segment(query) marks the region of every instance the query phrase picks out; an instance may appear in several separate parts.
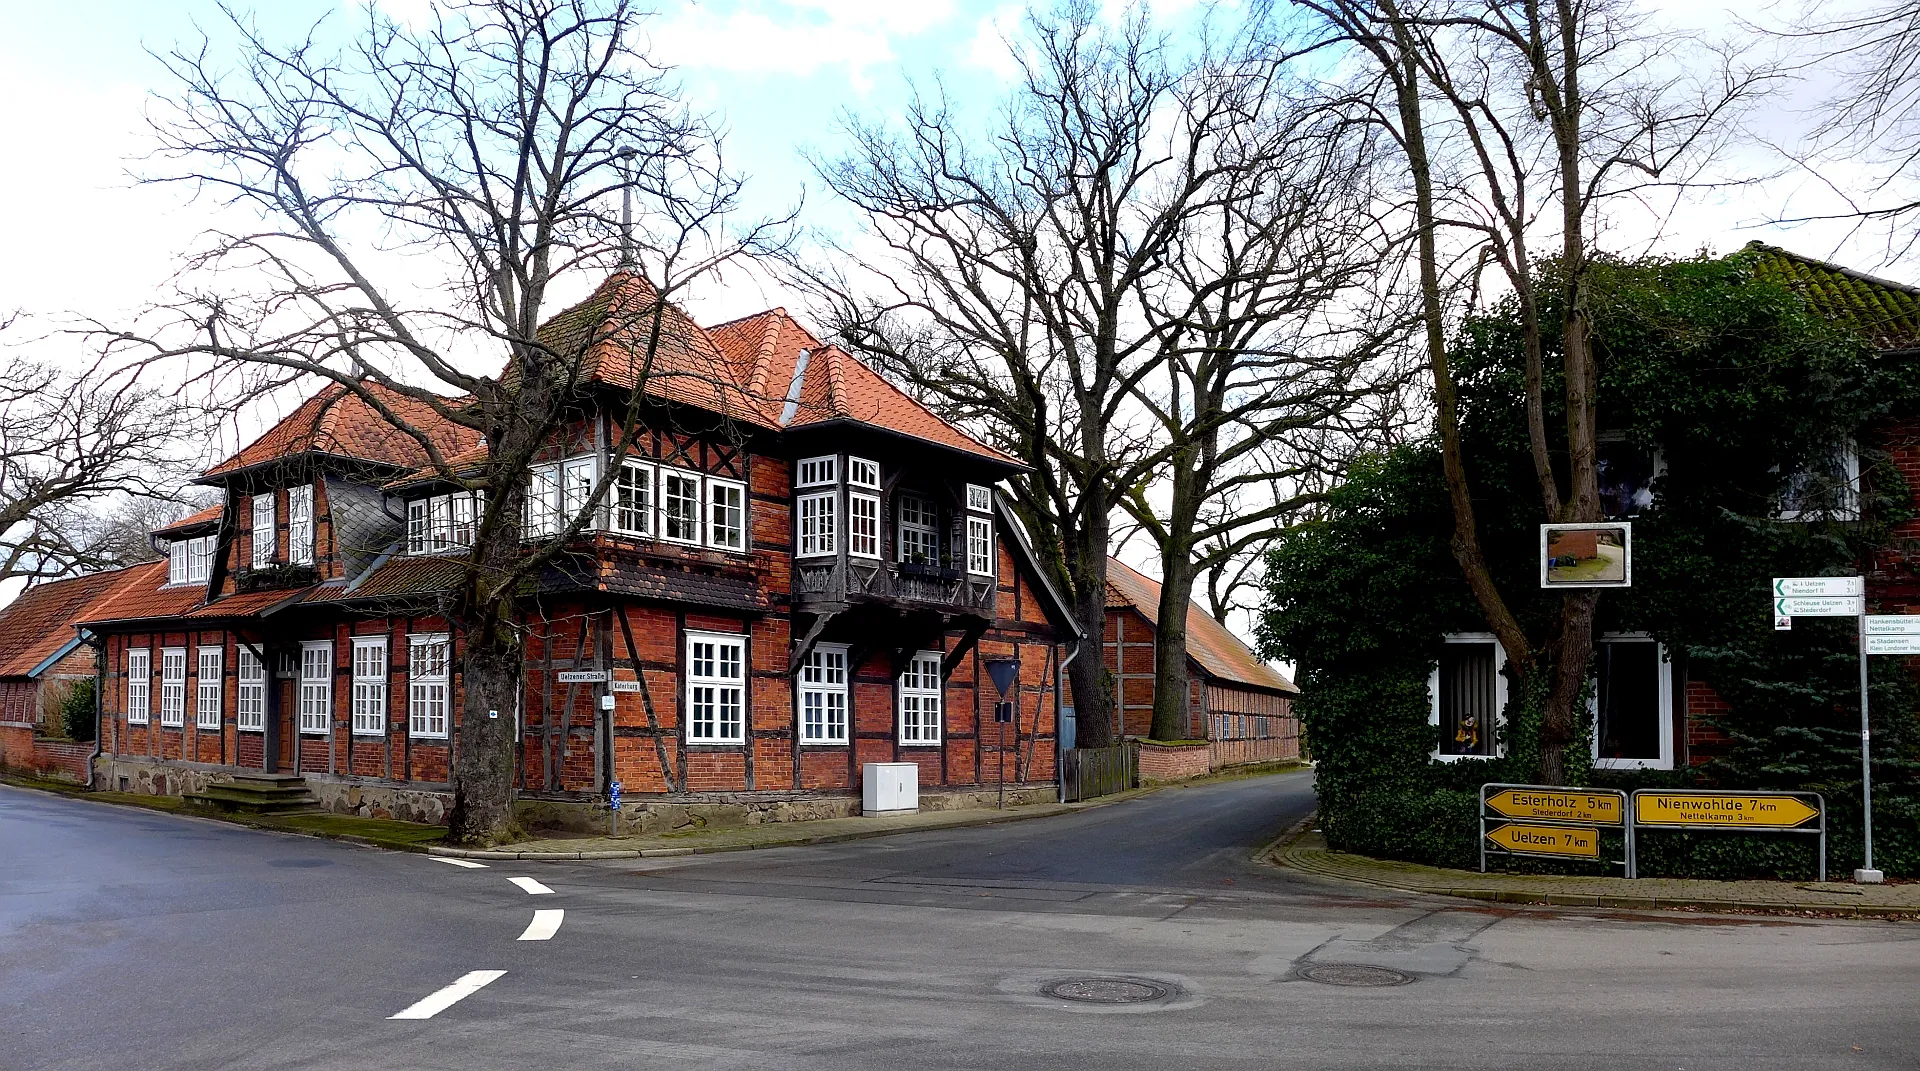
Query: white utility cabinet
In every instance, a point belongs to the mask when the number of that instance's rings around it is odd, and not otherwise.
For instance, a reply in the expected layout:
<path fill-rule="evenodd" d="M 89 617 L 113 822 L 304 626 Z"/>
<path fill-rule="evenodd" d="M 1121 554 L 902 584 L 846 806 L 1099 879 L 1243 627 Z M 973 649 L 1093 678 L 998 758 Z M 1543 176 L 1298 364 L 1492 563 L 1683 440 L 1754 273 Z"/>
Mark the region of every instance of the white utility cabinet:
<path fill-rule="evenodd" d="M 913 763 L 868 763 L 863 765 L 863 816 L 875 816 L 918 812 L 918 765 Z"/>

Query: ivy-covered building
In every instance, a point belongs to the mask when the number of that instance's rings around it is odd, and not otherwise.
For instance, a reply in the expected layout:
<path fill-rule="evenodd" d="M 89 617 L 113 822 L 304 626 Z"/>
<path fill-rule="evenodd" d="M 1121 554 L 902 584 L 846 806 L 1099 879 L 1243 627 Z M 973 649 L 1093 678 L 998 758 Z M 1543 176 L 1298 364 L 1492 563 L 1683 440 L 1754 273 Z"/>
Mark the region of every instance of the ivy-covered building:
<path fill-rule="evenodd" d="M 1606 517 L 1633 522 L 1632 587 L 1600 596 L 1582 747 L 1567 765 L 1584 783 L 1805 787 L 1827 792 L 1834 810 L 1836 864 L 1849 849 L 1843 829 L 1859 807 L 1858 666 L 1852 619 L 1795 619 L 1791 632 L 1774 630 L 1768 578 L 1783 575 L 1865 575 L 1870 613 L 1920 613 L 1920 289 L 1756 242 L 1727 257 L 1600 264 L 1590 298 L 1600 376 L 1598 469 Z M 1436 443 L 1413 443 L 1356 464 L 1322 520 L 1283 537 L 1272 564 L 1264 653 L 1298 661 L 1303 723 L 1319 765 L 1323 823 L 1336 847 L 1461 864 L 1473 850 L 1473 786 L 1534 779 L 1540 696 L 1524 695 L 1465 585 L 1447 543 L 1452 524 Z M 1524 420 L 1523 328 L 1508 308 L 1464 323 L 1451 348 L 1461 393 L 1463 446 L 1482 539 L 1502 593 L 1540 647 L 1556 619 L 1557 597 L 1537 580 L 1540 506 Z M 1920 743 L 1914 675 L 1904 659 L 1877 658 L 1873 667 L 1877 855 L 1920 864 Z M 1545 309 L 1549 409 L 1556 398 L 1558 310 Z M 1715 872 L 1697 859 L 1678 868 Z"/>

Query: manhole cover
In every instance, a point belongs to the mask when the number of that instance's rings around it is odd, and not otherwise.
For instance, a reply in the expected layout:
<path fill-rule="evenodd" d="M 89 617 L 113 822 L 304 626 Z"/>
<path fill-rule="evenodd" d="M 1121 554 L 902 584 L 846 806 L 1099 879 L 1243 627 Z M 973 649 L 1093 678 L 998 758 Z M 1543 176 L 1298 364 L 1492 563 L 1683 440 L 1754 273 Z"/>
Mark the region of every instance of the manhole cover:
<path fill-rule="evenodd" d="M 1305 979 L 1324 984 L 1354 987 L 1378 987 L 1402 985 L 1412 981 L 1411 976 L 1389 968 L 1357 964 L 1321 964 L 1304 969 L 1300 973 Z"/>
<path fill-rule="evenodd" d="M 1061 999 L 1095 1004 L 1120 1004 L 1146 1002 L 1163 998 L 1169 993 L 1166 987 L 1145 981 L 1126 979 L 1096 979 L 1074 979 L 1055 982 L 1042 987 L 1042 993 Z"/>

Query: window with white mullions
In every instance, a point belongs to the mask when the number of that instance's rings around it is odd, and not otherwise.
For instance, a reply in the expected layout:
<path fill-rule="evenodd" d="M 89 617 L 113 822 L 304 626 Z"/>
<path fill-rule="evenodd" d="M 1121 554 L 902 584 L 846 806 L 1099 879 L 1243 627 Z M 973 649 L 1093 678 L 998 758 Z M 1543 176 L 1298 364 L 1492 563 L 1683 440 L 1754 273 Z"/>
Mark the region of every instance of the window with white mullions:
<path fill-rule="evenodd" d="M 314 488 L 312 484 L 304 484 L 290 488 L 288 492 L 288 560 L 290 564 L 313 564 L 315 560 L 314 516 Z"/>
<path fill-rule="evenodd" d="M 969 573 L 984 576 L 994 576 L 993 532 L 992 522 L 985 518 L 969 516 L 966 521 L 967 543 L 967 568 Z"/>
<path fill-rule="evenodd" d="M 300 676 L 298 683 L 298 731 L 304 734 L 324 734 L 329 731 L 331 722 L 332 644 L 326 641 L 302 643 L 301 647 Z"/>
<path fill-rule="evenodd" d="M 616 478 L 612 516 L 612 527 L 619 532 L 638 535 L 651 535 L 653 531 L 653 488 L 654 472 L 653 467 L 631 460 L 623 461 Z"/>
<path fill-rule="evenodd" d="M 986 486 L 974 484 L 966 484 L 965 489 L 967 508 L 972 511 L 984 513 L 990 513 L 992 508 L 991 501 L 991 490 Z"/>
<path fill-rule="evenodd" d="M 690 743 L 744 743 L 744 637 L 721 634 L 687 633 L 687 681 L 686 686 L 687 738 Z"/>
<path fill-rule="evenodd" d="M 848 649 L 846 645 L 818 644 L 803 661 L 799 680 L 802 738 L 802 744 L 844 744 L 848 742 Z"/>
<path fill-rule="evenodd" d="M 221 726 L 223 682 L 223 651 L 221 647 L 208 646 L 199 648 L 196 663 L 195 720 L 198 729 L 218 730 Z"/>
<path fill-rule="evenodd" d="M 529 471 L 529 480 L 524 502 L 523 529 L 526 539 L 546 538 L 559 532 L 559 466 L 549 464 L 532 467 Z"/>
<path fill-rule="evenodd" d="M 797 557 L 832 555 L 837 552 L 836 531 L 836 510 L 837 492 L 801 495 L 796 499 Z"/>
<path fill-rule="evenodd" d="M 411 737 L 442 738 L 448 736 L 448 714 L 450 699 L 450 638 L 445 634 L 415 634 L 409 636 L 408 697 L 409 733 Z"/>
<path fill-rule="evenodd" d="M 847 486 L 877 490 L 880 486 L 880 472 L 878 464 L 870 460 L 856 457 L 847 457 Z"/>
<path fill-rule="evenodd" d="M 386 636 L 356 637 L 352 640 L 351 710 L 351 730 L 356 735 L 384 735 L 387 727 L 387 701 L 388 693 L 387 670 L 388 645 Z"/>
<path fill-rule="evenodd" d="M 563 463 L 561 469 L 561 514 L 558 527 L 564 528 L 572 524 L 585 511 L 592 500 L 594 487 L 597 480 L 597 466 L 595 457 L 583 457 L 569 460 Z M 596 529 L 598 525 L 592 516 L 583 522 L 584 529 Z"/>
<path fill-rule="evenodd" d="M 664 469 L 661 472 L 661 537 L 676 542 L 697 543 L 701 542 L 701 480 L 698 474 Z"/>
<path fill-rule="evenodd" d="M 161 652 L 161 667 L 160 724 L 167 727 L 180 727 L 184 725 L 186 664 L 187 654 L 185 648 L 163 648 Z"/>
<path fill-rule="evenodd" d="M 276 556 L 276 540 L 275 497 L 272 492 L 251 496 L 251 566 L 256 569 L 266 568 L 272 565 Z"/>
<path fill-rule="evenodd" d="M 941 657 L 940 652 L 919 652 L 912 659 L 898 681 L 899 711 L 899 743 L 903 745 L 935 745 L 941 742 L 942 707 Z"/>
<path fill-rule="evenodd" d="M 265 667 L 253 648 L 242 643 L 238 648 L 236 664 L 236 727 L 241 730 L 263 731 L 265 726 Z"/>
<path fill-rule="evenodd" d="M 129 724 L 148 724 L 150 716 L 151 651 L 143 649 L 138 650 L 130 649 L 126 653 L 127 671 L 127 703 L 126 716 Z"/>
<path fill-rule="evenodd" d="M 849 516 L 849 553 L 854 556 L 868 558 L 879 558 L 880 551 L 879 499 L 876 495 L 850 492 L 848 496 Z"/>
<path fill-rule="evenodd" d="M 738 551 L 745 550 L 745 486 L 739 483 L 711 478 L 707 480 L 708 509 L 708 544 L 718 549 Z"/>
<path fill-rule="evenodd" d="M 937 563 L 939 556 L 937 517 L 931 501 L 921 495 L 901 494 L 898 500 L 898 561 L 925 564 Z"/>
<path fill-rule="evenodd" d="M 831 455 L 800 460 L 796 465 L 795 487 L 805 487 L 831 485 L 837 483 L 837 457 Z"/>

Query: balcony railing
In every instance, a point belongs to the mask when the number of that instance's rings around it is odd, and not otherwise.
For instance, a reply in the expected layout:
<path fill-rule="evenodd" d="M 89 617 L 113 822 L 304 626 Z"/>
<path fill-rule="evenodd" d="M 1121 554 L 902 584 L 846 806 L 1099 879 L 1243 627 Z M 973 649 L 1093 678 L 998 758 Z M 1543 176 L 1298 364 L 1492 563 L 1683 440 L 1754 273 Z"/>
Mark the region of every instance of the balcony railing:
<path fill-rule="evenodd" d="M 993 577 L 970 575 L 960 571 L 874 560 L 853 559 L 846 561 L 798 562 L 795 568 L 794 598 L 796 603 L 883 601 L 994 614 L 998 583 Z"/>

